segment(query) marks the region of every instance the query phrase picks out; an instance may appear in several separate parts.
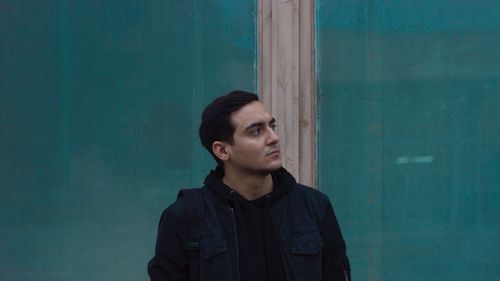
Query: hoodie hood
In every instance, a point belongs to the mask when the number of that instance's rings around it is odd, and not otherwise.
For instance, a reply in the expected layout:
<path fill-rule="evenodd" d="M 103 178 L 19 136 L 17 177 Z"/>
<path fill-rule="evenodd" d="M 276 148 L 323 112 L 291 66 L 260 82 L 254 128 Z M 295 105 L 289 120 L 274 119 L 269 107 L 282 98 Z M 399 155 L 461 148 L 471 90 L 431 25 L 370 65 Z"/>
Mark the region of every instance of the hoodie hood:
<path fill-rule="evenodd" d="M 224 175 L 224 171 L 221 166 L 217 166 L 215 170 L 212 170 L 205 178 L 204 184 L 214 192 L 219 199 L 225 199 L 233 208 L 236 202 L 245 202 L 254 204 L 255 206 L 268 208 L 274 206 L 288 191 L 296 186 L 296 180 L 285 168 L 281 168 L 271 173 L 273 181 L 273 188 L 272 192 L 257 199 L 250 201 L 245 198 L 225 184 L 223 183 L 222 179 Z"/>

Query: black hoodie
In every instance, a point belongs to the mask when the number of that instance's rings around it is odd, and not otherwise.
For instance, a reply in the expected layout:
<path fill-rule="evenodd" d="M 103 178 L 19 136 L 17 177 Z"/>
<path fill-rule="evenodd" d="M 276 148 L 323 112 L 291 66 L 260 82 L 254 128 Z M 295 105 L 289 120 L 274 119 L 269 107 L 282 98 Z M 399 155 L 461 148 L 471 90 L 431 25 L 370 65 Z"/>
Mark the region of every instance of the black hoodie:
<path fill-rule="evenodd" d="M 286 279 L 284 264 L 282 259 L 279 241 L 271 221 L 270 209 L 292 188 L 296 187 L 296 182 L 292 175 L 282 168 L 272 173 L 273 184 L 273 188 L 272 192 L 257 199 L 250 201 L 246 199 L 223 183 L 222 179 L 224 175 L 224 171 L 221 167 L 217 167 L 216 171 L 212 171 L 205 179 L 205 185 L 213 190 L 219 200 L 225 201 L 233 208 L 235 215 L 238 238 L 239 259 L 240 281 L 285 281 Z"/>

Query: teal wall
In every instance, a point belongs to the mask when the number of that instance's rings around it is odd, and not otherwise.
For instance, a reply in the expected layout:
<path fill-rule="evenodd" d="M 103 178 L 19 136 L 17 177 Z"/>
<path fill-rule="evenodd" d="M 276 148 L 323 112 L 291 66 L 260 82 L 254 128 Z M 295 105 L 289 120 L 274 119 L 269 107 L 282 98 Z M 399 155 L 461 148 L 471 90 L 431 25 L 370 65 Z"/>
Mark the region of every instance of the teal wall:
<path fill-rule="evenodd" d="M 494 281 L 500 278 L 500 207 L 500 32 L 500 2 L 491 0 L 475 1 L 385 1 L 317 0 L 318 103 L 318 185 L 332 200 L 346 238 L 353 271 L 353 280 L 471 280 Z"/>
<path fill-rule="evenodd" d="M 256 60 L 256 1 L 52 1 L 0 1 L 0 280 L 10 281 L 19 280 L 55 281 L 60 280 L 147 280 L 146 263 L 153 254 L 157 223 L 162 210 L 172 202 L 179 188 L 200 185 L 204 175 L 213 164 L 208 154 L 203 151 L 197 136 L 200 112 L 206 103 L 214 97 L 235 88 L 257 91 Z"/>

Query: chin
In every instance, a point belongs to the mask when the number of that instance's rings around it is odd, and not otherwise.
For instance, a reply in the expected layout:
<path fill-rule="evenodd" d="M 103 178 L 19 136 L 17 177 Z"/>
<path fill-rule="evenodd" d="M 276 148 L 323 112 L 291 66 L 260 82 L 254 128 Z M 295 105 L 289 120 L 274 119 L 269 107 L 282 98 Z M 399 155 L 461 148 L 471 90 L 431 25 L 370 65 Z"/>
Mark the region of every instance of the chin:
<path fill-rule="evenodd" d="M 268 169 L 271 173 L 272 172 L 279 170 L 281 167 L 282 169 L 282 163 L 280 160 L 278 163 L 274 163 L 268 167 Z"/>
<path fill-rule="evenodd" d="M 278 164 L 268 165 L 267 166 L 255 169 L 253 170 L 256 172 L 262 175 L 268 175 L 278 170 L 282 167 L 281 163 Z"/>

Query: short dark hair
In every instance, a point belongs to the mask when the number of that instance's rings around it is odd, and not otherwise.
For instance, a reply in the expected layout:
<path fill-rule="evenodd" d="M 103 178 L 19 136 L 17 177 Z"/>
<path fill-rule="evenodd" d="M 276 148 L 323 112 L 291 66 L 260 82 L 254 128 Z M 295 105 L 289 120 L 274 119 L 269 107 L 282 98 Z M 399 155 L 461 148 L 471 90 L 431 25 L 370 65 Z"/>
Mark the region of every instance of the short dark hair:
<path fill-rule="evenodd" d="M 254 101 L 260 100 L 256 94 L 239 90 L 234 90 L 223 96 L 221 96 L 212 101 L 204 110 L 202 114 L 200 127 L 199 128 L 199 136 L 202 144 L 209 152 L 219 165 L 223 164 L 221 160 L 216 156 L 212 150 L 212 144 L 216 141 L 224 141 L 233 144 L 233 136 L 235 128 L 231 121 L 230 117 L 232 113 L 240 109 L 244 106 Z"/>

